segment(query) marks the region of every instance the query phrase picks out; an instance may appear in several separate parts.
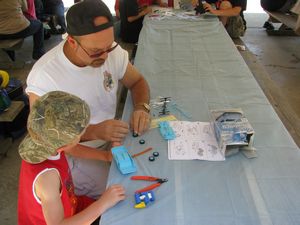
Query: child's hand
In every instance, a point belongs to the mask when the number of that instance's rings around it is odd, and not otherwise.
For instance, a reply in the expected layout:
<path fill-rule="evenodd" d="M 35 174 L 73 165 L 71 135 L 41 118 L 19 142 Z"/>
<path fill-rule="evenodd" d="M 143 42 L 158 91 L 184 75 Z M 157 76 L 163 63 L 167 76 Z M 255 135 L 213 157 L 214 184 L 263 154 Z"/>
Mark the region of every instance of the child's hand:
<path fill-rule="evenodd" d="M 121 146 L 123 144 L 120 142 L 112 142 L 112 147 Z"/>
<path fill-rule="evenodd" d="M 152 7 L 149 6 L 143 10 L 143 14 L 146 15 L 149 13 L 152 13 Z"/>
<path fill-rule="evenodd" d="M 113 158 L 112 153 L 110 150 L 108 151 L 103 152 L 105 153 L 105 157 L 107 159 L 103 161 L 111 162 Z"/>
<path fill-rule="evenodd" d="M 114 184 L 116 185 L 112 185 L 106 189 L 106 190 L 102 195 L 99 200 L 103 204 L 104 210 L 106 210 L 112 207 L 118 203 L 120 201 L 125 199 L 125 190 L 123 186 L 118 184 Z"/>

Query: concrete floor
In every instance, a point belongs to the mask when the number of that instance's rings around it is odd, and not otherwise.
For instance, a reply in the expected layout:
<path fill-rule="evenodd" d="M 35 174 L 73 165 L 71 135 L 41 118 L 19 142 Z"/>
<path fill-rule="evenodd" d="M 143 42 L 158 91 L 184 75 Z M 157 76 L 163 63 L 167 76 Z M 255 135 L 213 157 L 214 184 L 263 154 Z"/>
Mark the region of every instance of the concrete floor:
<path fill-rule="evenodd" d="M 299 147 L 300 145 L 300 64 L 300 36 L 268 36 L 263 28 L 261 28 L 262 24 L 269 17 L 265 14 L 258 13 L 260 14 L 246 14 L 246 19 L 248 22 L 248 28 L 245 37 L 241 38 L 249 50 L 242 53 L 242 55 L 263 90 L 279 116 Z M 278 27 L 281 25 L 279 24 L 273 24 Z"/>
<path fill-rule="evenodd" d="M 300 118 L 300 37 L 272 37 L 267 35 L 265 31 L 261 27 L 267 17 L 265 14 L 250 14 L 246 16 L 248 23 L 248 30 L 242 40 L 248 49 L 241 53 L 255 77 L 279 115 L 296 142 L 300 146 L 300 134 L 299 129 L 300 123 L 297 124 Z M 0 225 L 7 225 L 17 224 L 16 212 L 18 181 L 20 159 L 18 155 L 17 148 L 22 138 L 20 138 L 11 143 L 10 140 L 6 140 L 0 139 L 0 152 L 4 151 L 8 149 L 8 155 L 4 158 L 0 158 Z M 17 63 L 10 62 L 6 55 L 0 50 L 0 68 L 8 71 L 12 77 L 16 77 L 25 81 L 28 74 L 34 62 L 30 59 L 31 51 L 31 39 L 27 38 L 21 51 L 17 51 Z M 58 36 L 53 36 L 45 42 L 48 50 L 56 45 L 62 38 Z"/>

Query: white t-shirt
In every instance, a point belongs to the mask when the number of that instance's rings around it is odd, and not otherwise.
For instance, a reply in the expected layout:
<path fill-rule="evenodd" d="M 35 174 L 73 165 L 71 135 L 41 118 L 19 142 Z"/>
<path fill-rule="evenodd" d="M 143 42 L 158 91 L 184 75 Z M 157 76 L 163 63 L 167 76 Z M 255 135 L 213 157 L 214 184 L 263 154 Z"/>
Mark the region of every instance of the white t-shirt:
<path fill-rule="evenodd" d="M 67 92 L 75 95 L 86 101 L 90 108 L 91 114 L 90 124 L 95 124 L 105 120 L 114 118 L 116 109 L 117 99 L 118 80 L 122 79 L 125 73 L 128 63 L 128 53 L 119 46 L 107 55 L 108 57 L 103 65 L 97 69 L 89 66 L 83 67 L 79 67 L 75 65 L 68 60 L 63 52 L 64 41 L 43 56 L 40 60 L 36 62 L 27 78 L 27 84 L 26 93 L 33 93 L 39 96 L 41 96 L 48 92 L 58 90 Z"/>

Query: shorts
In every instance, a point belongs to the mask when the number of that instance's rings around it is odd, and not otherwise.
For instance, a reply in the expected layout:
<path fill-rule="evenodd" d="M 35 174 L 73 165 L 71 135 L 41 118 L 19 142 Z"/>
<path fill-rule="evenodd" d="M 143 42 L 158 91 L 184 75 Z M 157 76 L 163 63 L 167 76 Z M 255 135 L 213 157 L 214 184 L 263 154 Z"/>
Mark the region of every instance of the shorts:
<path fill-rule="evenodd" d="M 227 32 L 231 38 L 238 38 L 242 36 L 244 36 L 245 30 L 245 26 L 243 20 L 241 16 L 235 16 L 233 17 L 229 17 L 225 28 L 226 28 Z"/>

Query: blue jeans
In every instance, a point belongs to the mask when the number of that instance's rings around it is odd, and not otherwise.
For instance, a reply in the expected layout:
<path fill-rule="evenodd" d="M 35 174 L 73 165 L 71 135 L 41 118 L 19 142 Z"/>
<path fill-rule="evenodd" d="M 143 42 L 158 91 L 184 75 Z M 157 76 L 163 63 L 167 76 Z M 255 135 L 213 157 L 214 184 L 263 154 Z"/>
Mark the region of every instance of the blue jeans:
<path fill-rule="evenodd" d="M 29 36 L 33 35 L 33 53 L 32 55 L 33 59 L 38 59 L 45 53 L 44 44 L 44 33 L 43 24 L 38 20 L 28 20 L 30 21 L 30 25 L 28 27 L 21 31 L 17 33 L 11 34 L 0 34 L 0 40 L 15 39 L 21 38 L 25 38 Z"/>
<path fill-rule="evenodd" d="M 114 33 L 115 39 L 118 39 L 120 36 L 120 31 L 121 27 L 120 29 L 121 23 L 120 19 L 119 19 L 116 17 L 114 17 Z"/>
<path fill-rule="evenodd" d="M 57 19 L 57 24 L 60 25 L 63 30 L 66 30 L 66 26 L 64 12 L 64 6 L 63 2 L 61 2 L 54 5 L 51 5 L 44 7 L 44 13 L 47 14 L 56 15 Z"/>

